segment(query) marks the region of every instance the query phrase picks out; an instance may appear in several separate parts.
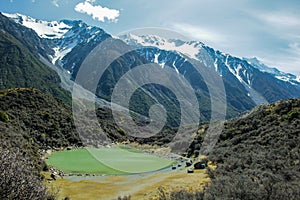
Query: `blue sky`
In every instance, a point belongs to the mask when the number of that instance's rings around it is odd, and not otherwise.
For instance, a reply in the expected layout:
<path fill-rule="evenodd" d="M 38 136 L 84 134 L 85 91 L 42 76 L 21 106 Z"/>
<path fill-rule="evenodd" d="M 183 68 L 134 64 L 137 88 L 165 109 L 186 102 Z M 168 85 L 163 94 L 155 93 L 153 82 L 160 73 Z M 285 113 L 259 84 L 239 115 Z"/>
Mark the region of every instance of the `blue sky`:
<path fill-rule="evenodd" d="M 252 57 L 256 56 L 266 64 L 272 67 L 276 67 L 283 71 L 300 75 L 300 4 L 299 0 L 216 0 L 122 0 L 1 0 L 0 9 L 1 12 L 25 14 L 35 18 L 46 20 L 75 19 L 80 19 L 89 24 L 98 26 L 104 29 L 111 34 L 116 35 L 122 32 L 137 28 L 150 27 L 160 27 L 170 29 L 178 32 L 194 40 L 198 40 L 214 48 L 233 55 L 241 57 Z"/>

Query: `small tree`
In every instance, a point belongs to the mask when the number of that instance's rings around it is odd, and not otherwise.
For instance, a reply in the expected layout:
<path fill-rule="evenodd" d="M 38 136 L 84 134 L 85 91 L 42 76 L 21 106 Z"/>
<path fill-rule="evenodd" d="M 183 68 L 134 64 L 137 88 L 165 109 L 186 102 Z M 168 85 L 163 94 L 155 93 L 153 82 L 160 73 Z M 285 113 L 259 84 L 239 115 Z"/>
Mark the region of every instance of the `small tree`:
<path fill-rule="evenodd" d="M 0 199 L 6 200 L 15 199 L 33 200 L 50 199 L 54 199 L 54 197 L 48 194 L 46 187 L 43 185 L 41 176 L 40 176 L 38 171 L 35 167 L 34 163 L 21 153 L 19 147 L 14 147 L 5 140 L 0 140 Z"/>

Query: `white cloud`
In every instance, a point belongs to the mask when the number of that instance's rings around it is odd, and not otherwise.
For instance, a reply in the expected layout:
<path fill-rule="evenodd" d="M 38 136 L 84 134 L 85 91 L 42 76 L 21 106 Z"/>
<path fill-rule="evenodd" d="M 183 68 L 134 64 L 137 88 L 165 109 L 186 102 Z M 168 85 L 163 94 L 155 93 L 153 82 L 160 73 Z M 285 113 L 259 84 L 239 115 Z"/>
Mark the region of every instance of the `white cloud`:
<path fill-rule="evenodd" d="M 294 74 L 298 76 L 300 76 L 300 68 L 299 70 L 300 62 L 300 43 L 294 42 L 296 43 L 290 43 L 287 48 L 280 48 L 281 52 L 282 53 L 272 54 L 268 54 L 268 53 L 259 58 L 264 63 L 269 66 L 271 67 L 275 67 L 282 71 Z"/>
<path fill-rule="evenodd" d="M 52 4 L 57 7 L 59 7 L 58 1 L 60 0 L 52 0 Z"/>
<path fill-rule="evenodd" d="M 289 44 L 287 50 L 286 48 L 287 53 L 286 55 L 285 64 L 287 64 L 290 68 L 289 70 L 294 73 L 298 75 L 300 75 L 300 67 L 299 69 L 300 63 L 300 43 L 296 42 Z"/>
<path fill-rule="evenodd" d="M 296 42 L 295 43 L 291 43 L 287 46 L 289 46 L 289 51 L 294 52 L 298 54 L 300 57 L 300 44 Z"/>
<path fill-rule="evenodd" d="M 287 27 L 298 26 L 300 25 L 300 21 L 299 17 L 293 16 L 288 14 L 280 13 L 262 13 L 257 15 L 257 17 L 261 20 L 271 25 L 273 25 L 281 27 Z"/>
<path fill-rule="evenodd" d="M 75 6 L 75 11 L 82 13 L 88 14 L 88 15 L 92 16 L 93 19 L 96 20 L 103 22 L 107 21 L 106 20 L 114 22 L 117 22 L 117 18 L 119 17 L 120 13 L 120 11 L 115 9 L 111 9 L 106 7 L 103 7 L 99 5 L 94 5 L 92 4 L 96 1 L 94 0 L 87 0 L 84 2 L 80 3 Z"/>
<path fill-rule="evenodd" d="M 176 23 L 178 24 L 173 24 L 172 27 L 174 29 L 195 39 L 197 39 L 206 42 L 213 42 L 211 43 L 223 42 L 225 38 L 221 35 L 210 30 L 202 28 L 188 24 Z"/>

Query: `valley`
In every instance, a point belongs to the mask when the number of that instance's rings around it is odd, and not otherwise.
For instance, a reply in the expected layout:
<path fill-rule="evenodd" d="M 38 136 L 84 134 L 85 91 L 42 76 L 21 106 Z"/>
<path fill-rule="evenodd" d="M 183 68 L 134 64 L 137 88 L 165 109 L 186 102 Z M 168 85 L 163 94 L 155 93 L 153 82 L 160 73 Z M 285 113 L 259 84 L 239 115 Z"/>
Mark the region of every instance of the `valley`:
<path fill-rule="evenodd" d="M 151 152 L 156 151 L 152 156 L 164 156 L 174 160 L 170 162 L 163 161 L 169 166 L 162 167 L 163 163 L 160 158 L 154 158 L 161 167 L 154 166 L 153 159 L 148 158 L 148 153 L 141 158 L 135 155 L 128 157 L 121 152 L 114 156 L 108 152 L 103 156 L 92 153 L 92 155 L 98 157 L 97 167 L 96 170 L 101 170 L 98 175 L 93 169 L 93 165 L 87 161 L 88 156 L 84 157 L 85 162 L 81 169 L 86 171 L 75 170 L 63 176 L 56 175 L 56 181 L 51 178 L 49 173 L 43 173 L 48 180 L 46 184 L 52 190 L 58 193 L 59 198 L 69 197 L 71 199 L 113 199 L 119 196 L 129 196 L 133 199 L 157 199 L 161 197 L 162 193 L 168 194 L 173 191 L 186 190 L 190 192 L 196 192 L 210 182 L 206 169 L 200 169 L 196 170 L 192 173 L 186 173 L 190 167 L 186 167 L 186 163 L 189 159 L 177 155 L 171 154 L 169 150 L 163 148 L 146 146 L 144 150 L 148 152 L 151 148 Z M 68 169 L 79 166 L 82 159 L 78 155 L 76 159 L 70 155 L 62 157 L 63 161 L 59 161 L 56 166 L 61 166 L 65 163 L 70 166 L 66 168 Z M 141 151 L 130 147 L 118 146 L 105 149 L 92 149 L 88 151 L 114 151 L 118 148 L 125 149 L 135 154 L 141 154 Z M 208 167 L 215 170 L 215 166 L 210 163 Z M 51 165 L 51 155 L 46 162 Z M 104 166 L 100 167 L 99 162 L 104 161 Z M 70 154 L 72 150 L 65 150 Z M 138 146 L 140 150 L 144 146 Z M 109 158 L 105 163 L 105 157 Z M 59 151 L 56 153 L 65 153 Z M 116 171 L 118 169 L 124 171 Z M 146 172 L 147 168 L 150 172 Z M 116 156 L 121 157 L 116 159 Z"/>
<path fill-rule="evenodd" d="M 161 29 L 154 36 L 154 29 L 147 28 L 114 36 L 99 27 L 90 25 L 81 20 L 45 21 L 21 14 L 0 13 L 0 180 L 0 199 L 75 200 L 83 199 L 154 200 L 178 200 L 253 199 L 298 200 L 300 193 L 300 77 L 269 67 L 256 58 L 241 58 L 217 50 L 199 41 L 175 37 L 174 32 Z"/>

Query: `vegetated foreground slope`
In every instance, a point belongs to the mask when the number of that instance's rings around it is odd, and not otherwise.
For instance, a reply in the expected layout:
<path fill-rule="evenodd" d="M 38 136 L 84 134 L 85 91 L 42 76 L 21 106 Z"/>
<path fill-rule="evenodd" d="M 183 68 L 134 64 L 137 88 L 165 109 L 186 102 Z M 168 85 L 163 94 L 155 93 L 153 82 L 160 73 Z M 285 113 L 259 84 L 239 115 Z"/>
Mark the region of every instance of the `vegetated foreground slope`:
<path fill-rule="evenodd" d="M 46 187 L 43 183 L 38 169 L 35 166 L 35 161 L 29 156 L 24 153 L 29 153 L 20 147 L 16 141 L 10 141 L 4 140 L 0 138 L 0 178 L 0 199 L 21 199 L 42 200 L 46 200 L 54 199 L 54 195 L 47 191 Z"/>
<path fill-rule="evenodd" d="M 41 170 L 47 170 L 45 163 L 41 159 L 42 149 L 46 149 L 58 147 L 62 147 L 72 145 L 81 145 L 78 135 L 75 131 L 72 119 L 71 111 L 68 106 L 52 97 L 42 93 L 34 89 L 19 88 L 2 91 L 0 93 L 0 159 L 0 199 L 53 199 L 42 184 L 42 179 L 40 173 Z"/>
<path fill-rule="evenodd" d="M 39 39 L 35 32 L 29 29 L 16 24 L 0 15 L 0 90 L 20 87 L 31 88 L 31 87 L 36 88 L 45 93 L 53 95 L 55 97 L 60 99 L 69 104 L 71 103 L 71 97 L 70 93 L 60 87 L 61 80 L 56 72 L 45 65 L 38 59 L 39 57 L 38 50 L 28 44 L 30 38 L 33 42 L 34 41 Z M 36 48 L 43 49 L 44 46 L 37 46 Z"/>
<path fill-rule="evenodd" d="M 218 143 L 208 158 L 211 161 L 216 162 L 218 167 L 215 171 L 211 171 L 210 176 L 212 182 L 205 192 L 204 199 L 299 199 L 300 193 L 300 99 L 291 99 L 293 100 L 280 101 L 273 104 L 260 106 L 250 112 L 248 116 L 226 122 Z M 203 136 L 198 138 L 199 142 Z"/>

